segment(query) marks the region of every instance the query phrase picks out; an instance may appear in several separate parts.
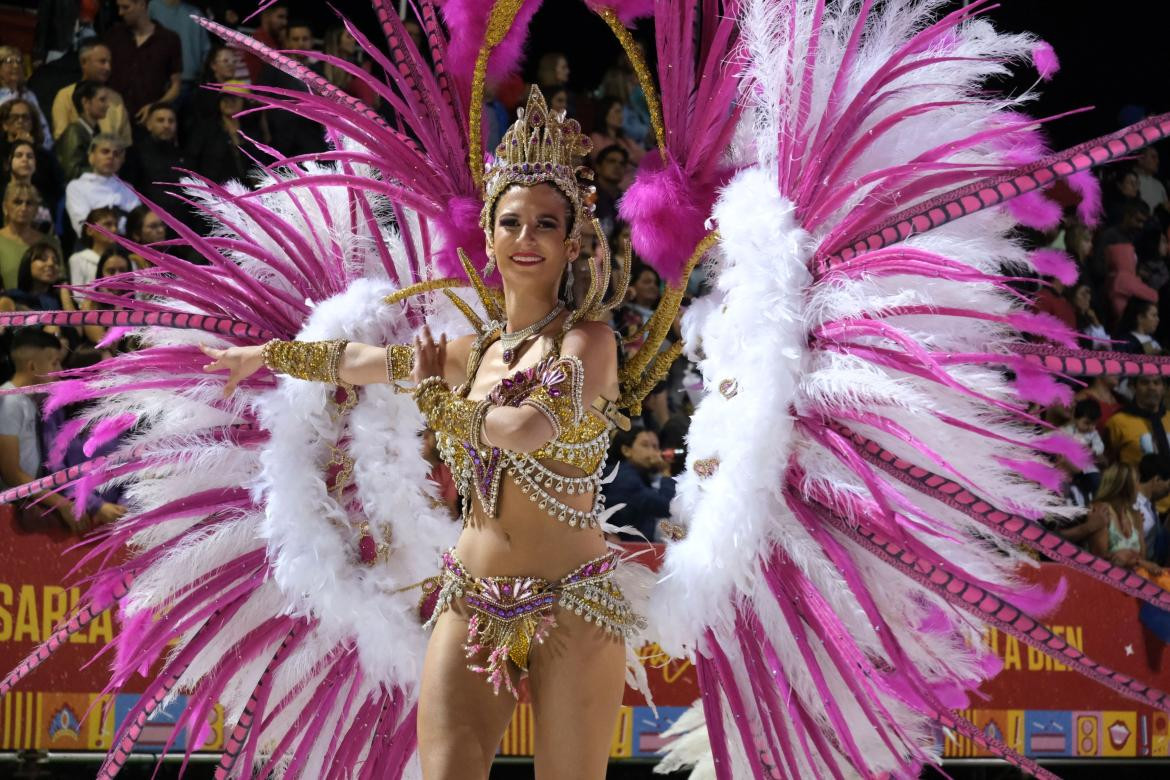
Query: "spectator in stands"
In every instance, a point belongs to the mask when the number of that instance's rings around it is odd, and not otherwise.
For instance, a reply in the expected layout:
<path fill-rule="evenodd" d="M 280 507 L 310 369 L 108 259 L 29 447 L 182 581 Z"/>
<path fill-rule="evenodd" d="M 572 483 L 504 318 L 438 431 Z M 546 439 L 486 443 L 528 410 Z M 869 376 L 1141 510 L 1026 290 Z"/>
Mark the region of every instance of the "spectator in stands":
<path fill-rule="evenodd" d="M 1098 375 L 1093 377 L 1082 379 L 1087 385 L 1075 394 L 1075 400 L 1092 399 L 1097 402 L 1101 413 L 1097 426 L 1098 431 L 1104 433 L 1109 419 L 1122 408 L 1122 399 L 1114 392 L 1119 384 L 1117 376 Z"/>
<path fill-rule="evenodd" d="M 1170 414 L 1166 409 L 1164 401 L 1164 382 L 1161 376 L 1140 376 L 1133 380 L 1133 401 L 1111 416 L 1107 422 L 1105 440 L 1112 459 L 1131 466 L 1136 466 L 1144 454 L 1155 453 L 1170 458 L 1170 438 L 1166 435 L 1170 427 Z"/>
<path fill-rule="evenodd" d="M 124 213 L 140 205 L 140 200 L 118 174 L 125 160 L 125 148 L 117 137 L 100 134 L 91 141 L 89 153 L 90 170 L 68 184 L 66 190 L 66 209 L 75 234 L 80 235 L 83 220 L 93 209 L 104 206 L 112 206 Z"/>
<path fill-rule="evenodd" d="M 119 218 L 119 212 L 111 207 L 100 207 L 90 211 L 86 217 L 82 235 L 80 239 L 83 248 L 71 255 L 68 262 L 69 278 L 71 284 L 76 286 L 87 284 L 96 278 L 101 257 L 115 242 L 105 233 L 116 234 Z"/>
<path fill-rule="evenodd" d="M 320 124 L 290 111 L 277 110 L 266 112 L 272 146 L 289 156 L 325 151 L 324 132 Z M 291 20 L 284 30 L 281 46 L 291 58 L 319 73 L 321 67 L 310 62 L 309 55 L 313 47 L 313 32 L 308 23 L 302 20 Z M 305 84 L 300 80 L 268 64 L 263 70 L 256 83 L 296 91 L 307 91 Z"/>
<path fill-rule="evenodd" d="M 547 94 L 548 106 L 553 111 L 569 113 L 570 105 L 570 94 L 566 86 L 559 86 L 551 89 Z"/>
<path fill-rule="evenodd" d="M 128 153 L 125 180 L 148 201 L 170 207 L 172 213 L 184 215 L 186 210 L 179 201 L 166 194 L 174 190 L 180 176 L 176 168 L 190 168 L 178 144 L 177 131 L 178 121 L 174 106 L 159 103 L 149 107 L 145 124 L 146 133 Z"/>
<path fill-rule="evenodd" d="M 569 62 L 567 58 L 562 52 L 554 51 L 543 54 L 538 62 L 536 77 L 536 83 L 546 95 L 550 91 L 555 88 L 567 85 L 571 74 Z"/>
<path fill-rule="evenodd" d="M 595 215 L 608 236 L 616 231 L 618 216 L 616 204 L 625 190 L 623 184 L 629 159 L 627 151 L 622 146 L 612 145 L 598 151 L 593 162 L 596 191 Z"/>
<path fill-rule="evenodd" d="M 241 132 L 241 121 L 237 115 L 244 109 L 243 97 L 233 92 L 222 92 L 218 97 L 220 115 L 215 122 L 207 121 L 200 125 L 189 137 L 184 154 L 191 168 L 211 180 L 221 184 L 231 180 L 245 180 L 249 169 L 249 162 L 244 150 L 250 147 Z"/>
<path fill-rule="evenodd" d="M 255 40 L 268 47 L 274 49 L 281 48 L 285 30 L 288 24 L 288 5 L 284 2 L 276 2 L 265 6 L 259 17 L 259 25 L 252 35 Z M 244 61 L 253 82 L 259 82 L 260 76 L 266 65 L 263 61 L 251 54 L 244 54 Z"/>
<path fill-rule="evenodd" d="M 22 98 L 16 98 L 0 105 L 0 159 L 6 159 L 10 157 L 13 145 L 23 140 L 35 144 L 36 168 L 38 172 L 38 185 L 48 205 L 55 207 L 62 191 L 63 183 L 58 163 L 54 154 L 35 140 L 41 136 L 42 130 L 41 118 L 32 103 Z"/>
<path fill-rule="evenodd" d="M 22 258 L 18 269 L 15 288 L 6 289 L 3 295 L 13 301 L 16 309 L 34 311 L 75 310 L 72 297 L 62 283 L 62 259 L 58 245 L 52 241 L 44 240 L 30 246 Z"/>
<path fill-rule="evenodd" d="M 172 103 L 179 106 L 185 105 L 200 79 L 201 70 L 210 47 L 210 41 L 206 30 L 194 20 L 194 16 L 203 17 L 199 9 L 180 0 L 152 0 L 149 4 L 149 15 L 150 19 L 176 34 L 180 41 L 182 67 L 180 79 L 180 93 Z"/>
<path fill-rule="evenodd" d="M 1159 176 L 1160 161 L 1158 148 L 1154 146 L 1147 146 L 1138 153 L 1135 170 L 1138 182 L 1138 196 L 1146 203 L 1151 213 L 1155 213 L 1160 207 L 1167 208 L 1167 191 Z"/>
<path fill-rule="evenodd" d="M 73 101 L 73 95 L 78 83 L 87 81 L 105 85 L 107 90 L 108 108 L 106 114 L 98 123 L 98 132 L 118 136 L 128 145 L 132 143 L 131 124 L 122 96 L 109 86 L 112 64 L 110 49 L 98 39 L 94 38 L 82 42 L 78 53 L 81 70 L 81 78 L 79 82 L 67 85 L 57 92 L 52 104 L 53 135 L 58 138 L 70 124 L 79 118 L 79 112 Z"/>
<path fill-rule="evenodd" d="M 372 73 L 373 68 L 355 39 L 343 25 L 335 25 L 326 31 L 323 41 L 323 49 L 325 54 L 346 62 L 368 73 Z M 372 107 L 377 108 L 381 102 L 378 94 L 365 82 L 333 63 L 324 60 L 322 64 L 322 73 L 329 82 Z"/>
<path fill-rule="evenodd" d="M 626 301 L 615 314 L 615 327 L 620 335 L 623 346 L 631 354 L 639 349 L 644 341 L 644 334 L 640 335 L 645 324 L 651 317 L 660 297 L 660 280 L 656 271 L 649 266 L 639 262 L 632 268 Z M 659 417 L 659 423 L 665 422 L 666 417 Z"/>
<path fill-rule="evenodd" d="M 1134 297 L 1129 302 L 1120 320 L 1116 338 L 1121 344 L 1114 344 L 1114 350 L 1134 354 L 1163 355 L 1163 348 L 1154 337 L 1159 325 L 1159 308 L 1157 302 L 1153 303 Z"/>
<path fill-rule="evenodd" d="M 193 131 L 205 121 L 217 121 L 219 116 L 219 91 L 208 85 L 223 84 L 242 85 L 250 83 L 237 78 L 237 72 L 240 66 L 240 56 L 238 51 L 233 47 L 220 43 L 212 46 L 205 61 L 200 81 L 200 85 L 193 93 L 180 114 L 180 121 L 184 138 L 190 138 Z"/>
<path fill-rule="evenodd" d="M 53 177 L 54 170 L 42 176 L 37 166 L 38 152 L 44 152 L 31 141 L 16 141 L 10 145 L 8 156 L 3 159 L 4 165 L 0 177 L 0 192 L 4 191 L 9 183 L 16 182 L 31 185 L 40 197 L 41 204 L 33 218 L 32 223 L 33 228 L 44 233 L 51 232 L 53 228 L 53 217 L 45 202 L 59 203 L 64 190 Z M 4 224 L 1 217 L 0 224 Z"/>
<path fill-rule="evenodd" d="M 87 40 L 102 34 L 114 21 L 112 3 L 88 0 L 40 0 L 36 13 L 36 24 L 34 36 L 33 63 L 34 67 L 43 63 L 53 63 L 76 49 L 79 53 Z"/>
<path fill-rule="evenodd" d="M 28 395 L 0 395 L 0 488 L 13 487 L 33 481 L 43 474 L 42 444 L 39 434 L 40 409 L 37 397 Z M 16 389 L 52 381 L 52 374 L 61 370 L 61 349 L 57 337 L 36 328 L 21 328 L 14 332 L 9 350 L 10 359 L 15 373 L 9 381 L 0 386 L 0 390 Z M 31 497 L 29 503 L 38 502 L 26 510 L 27 515 L 35 518 L 47 511 L 55 512 L 70 529 L 76 527 L 71 500 L 63 496 L 47 492 Z"/>
<path fill-rule="evenodd" d="M 634 171 L 640 162 L 646 151 L 641 144 L 627 135 L 623 127 L 624 117 L 624 109 L 622 101 L 616 98 L 608 98 L 601 104 L 604 109 L 601 115 L 602 121 L 599 126 L 590 136 L 593 146 L 599 157 L 601 151 L 615 145 L 624 149 L 627 155 L 626 167 L 623 173 L 623 190 L 627 188 L 632 181 Z"/>
<path fill-rule="evenodd" d="M 618 100 L 623 104 L 623 130 L 626 137 L 646 147 L 653 146 L 656 142 L 651 131 L 648 106 L 642 88 L 627 54 L 622 52 L 613 65 L 604 73 L 601 84 L 596 92 L 597 97 Z M 644 50 L 639 42 L 638 49 Z"/>
<path fill-rule="evenodd" d="M 72 98 L 78 118 L 63 130 L 56 143 L 56 154 L 66 181 L 72 181 L 89 169 L 88 158 L 89 148 L 94 136 L 98 134 L 100 122 L 108 112 L 109 104 L 109 89 L 97 82 L 83 81 L 75 85 Z"/>
<path fill-rule="evenodd" d="M 1151 213 L 1149 208 L 1140 197 L 1140 183 L 1137 171 L 1131 166 L 1113 170 L 1114 176 L 1111 185 L 1103 188 L 1103 200 L 1107 225 L 1117 225 L 1123 220 L 1125 208 L 1131 204 L 1141 203 L 1147 216 Z"/>
<path fill-rule="evenodd" d="M 128 273 L 132 268 L 132 263 L 128 252 L 120 246 L 112 245 L 107 247 L 99 259 L 96 271 L 96 280 Z M 102 344 L 108 334 L 108 329 L 99 325 L 86 325 L 83 330 L 84 340 L 95 345 Z M 115 304 L 97 301 L 90 297 L 86 297 L 81 300 L 79 308 L 83 311 L 100 310 L 110 310 L 118 308 Z M 109 351 L 124 351 L 126 345 L 121 343 L 103 346 Z M 129 295 L 123 291 L 112 287 L 103 290 L 103 292 L 120 295 Z"/>
<path fill-rule="evenodd" d="M 1103 518 L 1102 528 L 1089 539 L 1088 549 L 1096 555 L 1111 560 L 1115 565 L 1132 569 L 1140 567 L 1155 576 L 1161 573 L 1161 567 L 1147 559 L 1144 539 L 1142 533 L 1142 516 L 1134 507 L 1139 500 L 1137 472 L 1133 465 L 1122 463 L 1114 463 L 1103 472 L 1097 499 L 1093 503 L 1091 512 L 1098 514 Z"/>
<path fill-rule="evenodd" d="M 21 261 L 29 247 L 45 241 L 57 242 L 55 238 L 39 231 L 33 226 L 33 220 L 41 204 L 40 196 L 31 184 L 13 181 L 5 189 L 3 206 L 4 224 L 0 231 L 0 278 L 3 290 L 16 287 Z"/>
<path fill-rule="evenodd" d="M 1106 283 L 1106 290 L 1114 320 L 1119 321 L 1131 299 L 1136 298 L 1156 305 L 1158 301 L 1158 292 L 1141 280 L 1137 273 L 1137 256 L 1133 243 L 1115 243 L 1105 247 L 1104 251 L 1109 271 Z"/>
<path fill-rule="evenodd" d="M 1058 319 L 1070 328 L 1075 328 L 1077 319 L 1075 308 L 1068 298 L 1068 291 L 1062 282 L 1054 277 L 1044 276 L 1035 298 L 1035 309 L 1039 312 L 1048 314 Z"/>
<path fill-rule="evenodd" d="M 146 0 L 117 0 L 118 13 L 122 21 L 107 32 L 104 39 L 112 54 L 112 71 L 109 83 L 123 98 L 127 109 L 135 122 L 144 122 L 149 105 L 161 102 L 172 103 L 179 97 L 183 65 L 180 39 L 176 33 L 151 20 Z"/>
<path fill-rule="evenodd" d="M 47 150 L 52 148 L 52 138 L 48 131 L 48 123 L 35 94 L 25 86 L 25 65 L 23 53 L 17 48 L 6 45 L 0 45 L 0 105 L 16 99 L 24 100 L 36 115 L 37 120 L 33 136 L 33 140 Z"/>
<path fill-rule="evenodd" d="M 1093 304 L 1093 291 L 1091 286 L 1084 282 L 1078 282 L 1072 289 L 1070 296 L 1075 314 L 1075 327 L 1085 338 L 1080 339 L 1081 346 L 1086 349 L 1109 350 L 1111 346 L 1109 337 Z"/>
<path fill-rule="evenodd" d="M 1076 402 L 1073 408 L 1072 421 L 1062 428 L 1063 433 L 1080 442 L 1093 457 L 1093 461 L 1084 469 L 1079 469 L 1064 458 L 1059 458 L 1059 466 L 1071 476 L 1070 489 L 1077 505 L 1084 506 L 1093 498 L 1100 484 L 1100 466 L 1105 464 L 1105 445 L 1097 429 L 1101 416 L 1100 404 L 1094 399 L 1086 398 Z"/>
<path fill-rule="evenodd" d="M 125 227 L 125 233 L 126 237 L 137 244 L 146 245 L 154 244 L 165 240 L 167 233 L 166 225 L 162 219 L 147 206 L 143 204 L 133 209 L 126 218 Z M 139 269 L 151 267 L 150 262 L 140 255 L 132 252 L 129 257 L 135 268 Z"/>
<path fill-rule="evenodd" d="M 1138 496 L 1135 506 L 1142 518 L 1142 530 L 1147 558 L 1157 564 L 1164 565 L 1167 551 L 1167 532 L 1164 524 L 1159 516 L 1158 506 L 1170 493 L 1170 460 L 1149 453 L 1141 459 L 1138 468 Z"/>
<path fill-rule="evenodd" d="M 608 506 L 626 505 L 609 520 L 614 526 L 632 526 L 639 533 L 620 533 L 622 539 L 656 541 L 658 521 L 670 517 L 670 503 L 675 493 L 675 483 L 669 474 L 669 466 L 663 458 L 656 433 L 652 430 L 634 427 L 629 430 L 618 432 L 611 447 L 611 463 L 617 463 L 617 471 L 613 481 L 601 486 Z"/>

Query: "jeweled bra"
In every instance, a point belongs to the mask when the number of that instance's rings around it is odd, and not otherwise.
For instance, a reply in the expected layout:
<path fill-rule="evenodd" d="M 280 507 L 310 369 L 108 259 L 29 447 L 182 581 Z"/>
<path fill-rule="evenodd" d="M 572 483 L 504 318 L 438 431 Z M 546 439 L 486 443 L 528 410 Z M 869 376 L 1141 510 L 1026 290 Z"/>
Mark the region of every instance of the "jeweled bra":
<path fill-rule="evenodd" d="M 507 470 L 524 495 L 548 514 L 575 527 L 595 527 L 604 502 L 599 486 L 612 424 L 590 412 L 581 401 L 583 369 L 577 356 L 559 356 L 563 333 L 555 337 L 552 350 L 539 363 L 502 379 L 488 396 L 494 406 L 518 406 L 522 401 L 540 397 L 556 408 L 548 417 L 566 421 L 555 425 L 555 438 L 531 454 L 478 446 L 476 408 L 480 403 L 466 398 L 486 347 L 495 339 L 491 332 L 471 352 L 467 373 L 469 380 L 453 391 L 455 408 L 435 430 L 440 456 L 451 470 L 458 491 L 463 498 L 463 517 L 469 517 L 472 495 L 476 495 L 489 516 L 497 516 L 500 483 Z M 586 512 L 564 503 L 557 495 L 581 495 L 594 491 L 593 507 Z M 560 475 L 542 463 L 548 459 L 578 468 L 585 476 Z"/>

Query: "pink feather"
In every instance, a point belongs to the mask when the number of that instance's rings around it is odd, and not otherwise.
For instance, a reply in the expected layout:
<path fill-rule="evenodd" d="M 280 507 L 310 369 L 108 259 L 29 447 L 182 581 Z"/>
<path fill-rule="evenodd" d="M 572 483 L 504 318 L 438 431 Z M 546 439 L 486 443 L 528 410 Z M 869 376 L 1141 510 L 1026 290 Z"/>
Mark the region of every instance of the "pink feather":
<path fill-rule="evenodd" d="M 1070 176 L 1066 180 L 1070 188 L 1081 197 L 1081 201 L 1077 208 L 1078 218 L 1086 225 L 1090 227 L 1096 227 L 1099 223 L 1102 212 L 1102 198 L 1100 181 L 1090 170 L 1076 172 Z"/>
<path fill-rule="evenodd" d="M 96 425 L 83 447 L 84 454 L 88 457 L 93 457 L 94 453 L 105 444 L 120 436 L 136 424 L 138 415 L 128 413 L 105 419 Z"/>
<path fill-rule="evenodd" d="M 640 18 L 652 15 L 654 8 L 654 0 L 585 0 L 586 4 L 593 12 L 598 13 L 605 9 L 609 9 L 615 12 L 622 24 L 628 27 L 632 26 L 633 22 Z"/>
<path fill-rule="evenodd" d="M 652 150 L 643 159 L 634 182 L 619 203 L 619 217 L 630 223 L 633 246 L 638 256 L 654 268 L 669 282 L 677 281 L 695 247 L 704 235 L 704 224 L 714 203 L 715 188 L 696 185 L 672 158 L 664 168 L 658 150 Z"/>
<path fill-rule="evenodd" d="M 1058 493 L 1062 491 L 1066 478 L 1065 473 L 1054 467 L 1035 461 L 1030 461 L 1001 457 L 995 459 L 1002 465 L 1015 471 L 1023 479 L 1034 482 L 1054 492 Z"/>
<path fill-rule="evenodd" d="M 441 5 L 443 15 L 451 35 L 445 63 L 449 71 L 470 94 L 471 78 L 479 51 L 482 46 L 492 8 L 495 4 L 493 0 L 442 0 Z M 527 35 L 529 22 L 540 5 L 540 0 L 525 0 L 510 30 L 499 45 L 495 47 L 489 59 L 487 73 L 489 80 L 497 81 L 515 70 L 523 53 Z"/>
<path fill-rule="evenodd" d="M 1062 210 L 1059 204 L 1045 196 L 1042 192 L 1030 192 L 1019 196 L 1007 202 L 1005 206 L 1009 213 L 1020 223 L 1028 227 L 1043 231 L 1051 230 L 1059 225 L 1063 214 Z"/>
<path fill-rule="evenodd" d="M 1056 404 L 1066 406 L 1071 403 L 1073 394 L 1072 388 L 1057 381 L 1051 373 L 1028 361 L 1018 360 L 1011 363 L 1016 375 L 1014 386 L 1018 397 L 1022 400 L 1038 403 L 1046 406 Z"/>
<path fill-rule="evenodd" d="M 1035 440 L 1031 443 L 1038 451 L 1061 456 L 1065 458 L 1078 468 L 1083 470 L 1092 464 L 1092 456 L 1088 449 L 1078 440 L 1065 434 L 1060 433 L 1047 436 Z"/>
<path fill-rule="evenodd" d="M 1051 249 L 1039 249 L 1029 253 L 1029 259 L 1037 272 L 1041 275 L 1055 278 L 1065 285 L 1074 285 L 1079 277 L 1079 271 L 1073 258 L 1065 252 Z"/>
<path fill-rule="evenodd" d="M 485 247 L 486 242 L 484 232 L 479 223 L 483 203 L 477 196 L 457 196 L 450 200 L 445 211 L 440 212 L 434 219 L 442 240 L 434 258 L 440 277 L 465 277 L 457 252 L 460 247 L 464 250 L 476 268 L 482 270 L 487 262 Z"/>
<path fill-rule="evenodd" d="M 1033 63 L 1041 78 L 1045 81 L 1050 81 L 1060 69 L 1060 62 L 1052 46 L 1045 41 L 1040 40 L 1032 48 L 1031 55 Z"/>

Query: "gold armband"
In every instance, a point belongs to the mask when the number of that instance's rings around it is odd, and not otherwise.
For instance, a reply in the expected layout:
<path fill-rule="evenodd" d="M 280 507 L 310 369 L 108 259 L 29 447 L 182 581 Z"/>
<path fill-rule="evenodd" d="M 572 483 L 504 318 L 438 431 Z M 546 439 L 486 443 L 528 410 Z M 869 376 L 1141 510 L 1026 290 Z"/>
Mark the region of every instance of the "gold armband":
<path fill-rule="evenodd" d="M 342 384 L 339 374 L 341 360 L 348 342 L 347 340 L 334 340 L 315 342 L 283 341 L 275 339 L 266 343 L 261 351 L 264 363 L 271 371 L 304 380 L 325 382 L 336 385 Z"/>
<path fill-rule="evenodd" d="M 409 379 L 413 370 L 414 358 L 414 348 L 408 345 L 393 344 L 386 347 L 385 362 L 388 382 L 392 384 L 399 381 Z"/>
<path fill-rule="evenodd" d="M 576 356 L 570 355 L 559 358 L 543 372 L 541 384 L 537 387 L 522 401 L 521 406 L 530 406 L 541 412 L 552 423 L 555 439 L 564 431 L 579 424 L 585 413 L 582 397 L 584 371 L 581 361 Z"/>
<path fill-rule="evenodd" d="M 482 425 L 483 410 L 477 408 L 484 403 L 469 401 L 454 394 L 443 378 L 435 376 L 422 380 L 414 391 L 414 398 L 430 429 L 438 433 L 449 435 L 459 441 L 478 442 L 478 425 Z"/>

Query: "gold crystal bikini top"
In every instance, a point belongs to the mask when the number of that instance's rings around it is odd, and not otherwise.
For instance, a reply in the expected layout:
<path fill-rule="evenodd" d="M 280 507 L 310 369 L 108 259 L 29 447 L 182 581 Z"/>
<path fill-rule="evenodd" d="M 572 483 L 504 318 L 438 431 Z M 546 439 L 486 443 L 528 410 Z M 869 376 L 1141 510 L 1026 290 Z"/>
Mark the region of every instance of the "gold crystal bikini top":
<path fill-rule="evenodd" d="M 493 517 L 497 514 L 500 481 L 507 470 L 524 494 L 541 509 L 572 526 L 595 527 L 604 501 L 598 485 L 609 444 L 609 434 L 616 422 L 612 403 L 602 398 L 586 409 L 582 397 L 584 367 L 576 356 L 559 356 L 563 332 L 554 341 L 552 350 L 535 365 L 503 378 L 482 402 L 466 398 L 487 344 L 477 343 L 469 359 L 466 383 L 451 391 L 440 381 L 419 390 L 418 404 L 435 433 L 440 456 L 451 470 L 457 489 L 464 498 L 464 517 L 469 510 L 469 496 L 477 495 L 486 511 Z M 483 415 L 496 406 L 531 406 L 546 416 L 554 428 L 554 438 L 535 452 L 523 453 L 494 447 L 479 441 Z M 561 501 L 558 495 L 579 495 L 592 492 L 595 500 L 590 511 L 580 510 Z M 552 471 L 541 461 L 554 461 L 579 469 L 585 476 L 565 476 Z"/>

